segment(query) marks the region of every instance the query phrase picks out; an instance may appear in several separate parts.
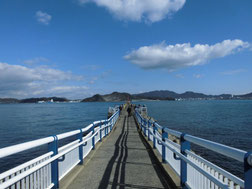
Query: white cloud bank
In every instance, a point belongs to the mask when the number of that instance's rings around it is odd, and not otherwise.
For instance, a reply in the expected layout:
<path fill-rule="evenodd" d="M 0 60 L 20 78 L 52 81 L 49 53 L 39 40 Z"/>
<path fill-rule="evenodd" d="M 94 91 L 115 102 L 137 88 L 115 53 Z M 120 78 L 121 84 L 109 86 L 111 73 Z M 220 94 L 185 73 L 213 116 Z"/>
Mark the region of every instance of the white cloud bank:
<path fill-rule="evenodd" d="M 250 43 L 237 39 L 235 40 L 225 40 L 219 43 L 213 45 L 203 44 L 197 44 L 193 46 L 189 43 L 170 45 L 165 44 L 164 42 L 160 44 L 149 46 L 144 46 L 127 54 L 124 58 L 134 64 L 144 69 L 149 69 L 164 68 L 170 71 L 176 70 L 182 68 L 200 65 L 207 63 L 209 60 L 224 57 L 231 54 L 235 53 L 246 48 L 250 47 Z"/>
<path fill-rule="evenodd" d="M 82 4 L 89 3 L 94 3 L 98 6 L 107 8 L 115 17 L 122 20 L 139 21 L 155 22 L 159 21 L 181 9 L 184 5 L 186 1 L 187 0 L 80 0 L 78 1 Z"/>
<path fill-rule="evenodd" d="M 45 12 L 39 11 L 36 12 L 36 17 L 38 22 L 45 25 L 49 25 L 50 22 L 52 18 L 52 16 Z"/>
<path fill-rule="evenodd" d="M 70 72 L 65 72 L 57 69 L 53 69 L 43 66 L 36 67 L 34 68 L 30 68 L 25 66 L 17 65 L 12 65 L 5 63 L 0 63 L 0 97 L 9 97 L 22 98 L 34 96 L 45 96 L 58 95 L 68 97 L 81 97 L 85 96 L 88 88 L 85 86 L 80 86 L 72 85 L 72 83 L 84 80 L 82 76 L 74 75 Z M 71 85 L 67 85 L 68 82 Z"/>

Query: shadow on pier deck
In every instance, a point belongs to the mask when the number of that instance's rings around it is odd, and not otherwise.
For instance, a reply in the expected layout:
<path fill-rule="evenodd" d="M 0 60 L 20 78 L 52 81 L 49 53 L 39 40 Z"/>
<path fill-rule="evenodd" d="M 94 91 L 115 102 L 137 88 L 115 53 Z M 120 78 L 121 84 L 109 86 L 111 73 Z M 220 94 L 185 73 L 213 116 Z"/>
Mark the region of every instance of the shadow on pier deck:
<path fill-rule="evenodd" d="M 84 165 L 78 166 L 67 176 L 60 182 L 60 188 L 67 188 L 71 189 L 86 188 L 90 189 L 95 188 L 101 189 L 108 188 L 141 188 L 157 189 L 164 188 L 176 188 L 176 186 L 162 167 L 151 148 L 142 135 L 138 131 L 137 125 L 133 116 L 127 118 L 126 112 L 122 111 L 120 118 L 110 135 L 105 138 L 88 157 L 84 159 Z"/>

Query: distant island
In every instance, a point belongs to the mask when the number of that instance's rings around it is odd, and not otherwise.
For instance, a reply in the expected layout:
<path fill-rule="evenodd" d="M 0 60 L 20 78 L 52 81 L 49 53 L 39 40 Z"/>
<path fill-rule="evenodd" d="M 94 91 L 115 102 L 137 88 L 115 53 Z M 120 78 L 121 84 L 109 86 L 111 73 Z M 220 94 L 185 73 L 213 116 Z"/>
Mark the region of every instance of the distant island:
<path fill-rule="evenodd" d="M 80 102 L 114 102 L 119 101 L 136 100 L 175 100 L 175 98 L 170 97 L 166 97 L 148 96 L 143 96 L 140 94 L 138 94 L 132 95 L 128 93 L 124 93 L 114 92 L 113 93 L 104 95 L 101 95 L 97 94 L 91 97 L 87 98 L 86 98 Z"/>
<path fill-rule="evenodd" d="M 187 91 L 183 93 L 180 94 L 172 91 L 166 90 L 155 90 L 157 91 L 153 91 L 137 94 L 138 95 L 144 97 L 153 97 L 166 98 L 168 97 L 173 98 L 179 100 L 179 99 L 183 100 L 183 99 L 187 100 L 189 99 L 208 100 L 217 99 L 221 100 L 234 99 L 252 99 L 252 93 L 245 94 L 241 95 L 223 94 L 217 95 L 207 95 L 202 93 L 198 93 L 191 91 Z"/>
<path fill-rule="evenodd" d="M 66 99 L 68 98 L 54 97 L 43 97 L 39 98 L 29 98 L 18 100 L 20 99 L 10 98 L 0 98 L 0 103 L 48 103 L 57 102 L 55 103 L 62 102 L 71 102 L 73 101 Z"/>
<path fill-rule="evenodd" d="M 208 95 L 201 93 L 197 93 L 190 91 L 185 92 L 180 94 L 172 91 L 164 90 L 158 90 L 156 91 L 152 91 L 143 93 L 135 94 L 124 93 L 114 92 L 110 94 L 103 95 L 97 94 L 91 97 L 83 99 L 81 102 L 110 102 L 117 101 L 138 100 L 219 100 L 238 99 L 252 99 L 252 93 L 247 94 L 243 95 L 222 94 L 220 95 Z"/>
<path fill-rule="evenodd" d="M 62 97 L 52 97 L 30 98 L 23 99 L 7 98 L 0 98 L 0 103 L 49 103 L 54 102 L 58 103 L 67 102 L 115 102 L 133 100 L 188 100 L 225 100 L 234 99 L 239 100 L 237 99 L 248 100 L 252 100 L 252 93 L 245 94 L 241 95 L 223 94 L 219 95 L 207 95 L 202 93 L 198 93 L 190 91 L 185 92 L 180 94 L 172 91 L 166 90 L 155 90 L 157 91 L 152 91 L 143 93 L 135 94 L 131 94 L 122 92 L 114 92 L 110 94 L 103 95 L 97 94 L 91 97 L 86 98 L 82 100 L 70 100 L 66 98 Z"/>

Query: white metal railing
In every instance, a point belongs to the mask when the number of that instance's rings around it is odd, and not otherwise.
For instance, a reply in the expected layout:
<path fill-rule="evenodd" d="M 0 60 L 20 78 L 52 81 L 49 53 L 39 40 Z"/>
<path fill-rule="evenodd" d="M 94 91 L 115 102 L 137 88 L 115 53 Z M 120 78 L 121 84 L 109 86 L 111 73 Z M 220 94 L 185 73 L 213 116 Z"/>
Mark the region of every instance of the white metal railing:
<path fill-rule="evenodd" d="M 171 167 L 180 178 L 180 183 L 182 188 L 205 189 L 233 188 L 238 189 L 243 188 L 248 189 L 252 189 L 252 153 L 207 140 L 186 134 L 161 126 L 157 123 L 143 117 L 142 117 L 137 108 L 136 107 L 135 116 L 137 121 L 143 133 L 149 140 L 153 142 L 153 147 L 157 149 L 162 156 L 162 161 L 169 164 Z M 244 180 L 221 168 L 191 151 L 190 146 L 191 143 L 195 144 L 241 162 L 244 164 Z M 172 141 L 168 136 L 168 134 L 180 140 L 180 144 Z"/>
<path fill-rule="evenodd" d="M 110 118 L 106 120 L 96 121 L 84 128 L 53 136 L 32 141 L 0 149 L 0 158 L 2 158 L 44 145 L 48 145 L 48 152 L 38 157 L 0 174 L 0 189 L 10 188 L 13 189 L 30 189 L 59 188 L 59 181 L 78 164 L 82 164 L 84 159 L 92 149 L 95 149 L 95 144 L 100 141 L 110 133 L 119 117 L 120 111 L 115 112 Z M 76 140 L 70 142 L 61 147 L 58 147 L 58 141 L 72 136 L 76 136 Z"/>

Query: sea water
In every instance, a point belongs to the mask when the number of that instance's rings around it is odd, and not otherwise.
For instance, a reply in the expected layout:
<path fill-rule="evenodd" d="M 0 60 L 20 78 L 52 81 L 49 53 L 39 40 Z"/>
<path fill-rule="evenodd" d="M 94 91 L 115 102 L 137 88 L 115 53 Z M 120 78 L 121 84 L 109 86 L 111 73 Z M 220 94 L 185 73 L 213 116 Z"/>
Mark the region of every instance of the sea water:
<path fill-rule="evenodd" d="M 148 109 L 148 114 L 156 120 L 160 125 L 209 140 L 217 142 L 248 151 L 252 151 L 252 101 L 246 100 L 194 100 L 192 101 L 149 101 L 133 102 L 137 104 L 145 104 Z M 91 103 L 62 103 L 40 104 L 0 104 L 0 148 L 65 132 L 70 131 L 84 127 L 96 120 L 106 119 L 109 106 L 119 105 L 123 102 L 114 103 L 95 102 Z M 197 146 L 193 146 L 193 150 L 207 159 L 241 177 L 243 172 L 242 164 L 234 160 L 230 159 L 218 154 Z M 16 156 L 11 156 L 0 160 L 0 173 L 8 169 L 34 157 L 41 154 L 46 151 L 46 147 L 38 152 L 37 149 L 28 153 L 21 153 Z"/>

